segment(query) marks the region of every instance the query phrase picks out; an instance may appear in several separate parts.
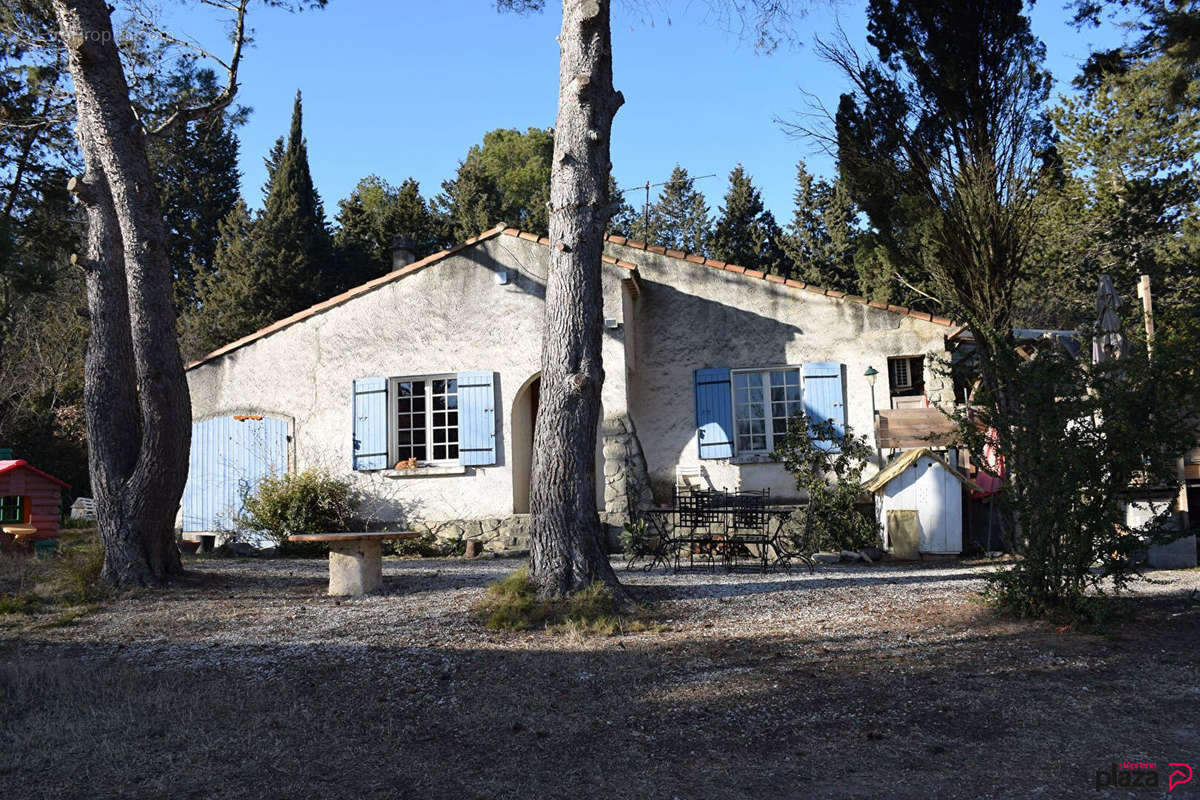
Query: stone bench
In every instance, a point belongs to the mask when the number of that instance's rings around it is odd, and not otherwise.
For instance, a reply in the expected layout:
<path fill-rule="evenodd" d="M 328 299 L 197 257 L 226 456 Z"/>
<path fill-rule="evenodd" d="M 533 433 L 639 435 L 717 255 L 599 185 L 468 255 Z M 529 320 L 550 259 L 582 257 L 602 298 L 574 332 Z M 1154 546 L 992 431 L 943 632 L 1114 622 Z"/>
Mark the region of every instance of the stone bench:
<path fill-rule="evenodd" d="M 289 537 L 290 541 L 327 543 L 330 549 L 329 558 L 329 581 L 328 594 L 338 596 L 357 596 L 378 591 L 382 585 L 382 565 L 381 542 L 386 539 L 415 539 L 421 537 L 419 533 L 408 531 L 404 532 L 351 532 L 296 535 Z"/>

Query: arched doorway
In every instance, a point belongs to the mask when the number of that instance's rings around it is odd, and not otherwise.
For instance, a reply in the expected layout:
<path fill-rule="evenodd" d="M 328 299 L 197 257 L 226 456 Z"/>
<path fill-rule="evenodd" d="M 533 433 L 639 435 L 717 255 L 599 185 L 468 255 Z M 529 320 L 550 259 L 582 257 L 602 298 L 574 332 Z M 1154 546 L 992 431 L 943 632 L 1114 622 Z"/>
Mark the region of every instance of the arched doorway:
<path fill-rule="evenodd" d="M 534 430 L 539 405 L 540 387 L 540 372 L 528 379 L 518 392 L 514 401 L 511 417 L 513 512 L 519 514 L 527 514 L 530 510 L 530 491 Z"/>

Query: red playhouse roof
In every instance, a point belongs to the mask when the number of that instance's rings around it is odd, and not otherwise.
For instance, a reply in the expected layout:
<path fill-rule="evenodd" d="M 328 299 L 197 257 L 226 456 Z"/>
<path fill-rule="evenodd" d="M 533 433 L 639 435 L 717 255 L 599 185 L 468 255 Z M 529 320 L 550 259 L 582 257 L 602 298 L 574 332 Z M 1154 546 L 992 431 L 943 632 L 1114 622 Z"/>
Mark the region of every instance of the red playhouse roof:
<path fill-rule="evenodd" d="M 0 460 L 0 475 L 18 469 L 23 468 L 60 486 L 65 489 L 69 489 L 70 485 L 59 479 L 49 474 L 30 465 L 25 460 Z"/>

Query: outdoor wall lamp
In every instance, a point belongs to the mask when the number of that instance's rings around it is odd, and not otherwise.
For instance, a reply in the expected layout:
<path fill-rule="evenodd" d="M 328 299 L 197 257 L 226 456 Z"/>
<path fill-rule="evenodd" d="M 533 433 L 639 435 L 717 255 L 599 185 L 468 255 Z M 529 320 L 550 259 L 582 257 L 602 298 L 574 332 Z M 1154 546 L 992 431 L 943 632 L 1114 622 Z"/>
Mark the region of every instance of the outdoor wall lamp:
<path fill-rule="evenodd" d="M 872 367 L 874 366 L 868 366 L 864 374 L 871 388 L 873 418 L 877 413 L 876 409 L 875 390 L 875 384 L 879 372 Z"/>

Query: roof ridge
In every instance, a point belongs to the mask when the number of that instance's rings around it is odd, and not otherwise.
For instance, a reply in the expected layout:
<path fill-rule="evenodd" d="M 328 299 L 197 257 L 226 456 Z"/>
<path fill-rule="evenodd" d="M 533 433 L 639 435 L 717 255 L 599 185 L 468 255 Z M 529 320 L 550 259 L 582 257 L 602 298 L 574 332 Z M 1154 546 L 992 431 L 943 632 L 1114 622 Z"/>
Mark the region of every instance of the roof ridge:
<path fill-rule="evenodd" d="M 605 234 L 605 241 L 622 246 L 638 249 L 676 259 L 742 275 L 754 279 L 759 279 L 793 288 L 906 316 L 946 327 L 958 327 L 958 323 L 948 318 L 933 315 L 928 312 L 916 311 L 903 306 L 881 303 L 834 289 L 827 289 L 808 283 L 727 263 L 701 255 L 648 244 L 615 234 Z M 550 242 L 548 238 L 507 226 L 502 233 L 549 246 Z M 625 264 L 615 259 L 611 263 Z"/>
<path fill-rule="evenodd" d="M 252 342 L 337 306 L 441 260 L 470 246 L 505 232 L 505 226 L 501 224 L 448 248 L 385 274 L 274 322 L 267 326 L 220 347 L 187 364 L 184 370 L 189 370 L 242 347 Z"/>
<path fill-rule="evenodd" d="M 12 459 L 0 461 L 0 474 L 19 468 L 24 468 L 36 474 L 57 484 L 66 489 L 70 489 L 70 484 L 30 464 L 24 459 Z"/>

